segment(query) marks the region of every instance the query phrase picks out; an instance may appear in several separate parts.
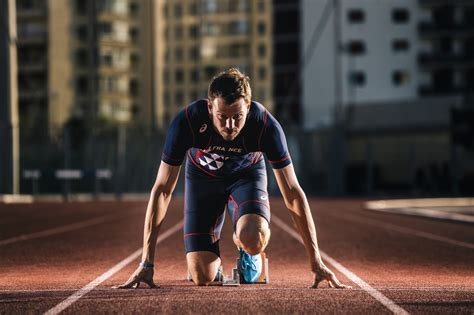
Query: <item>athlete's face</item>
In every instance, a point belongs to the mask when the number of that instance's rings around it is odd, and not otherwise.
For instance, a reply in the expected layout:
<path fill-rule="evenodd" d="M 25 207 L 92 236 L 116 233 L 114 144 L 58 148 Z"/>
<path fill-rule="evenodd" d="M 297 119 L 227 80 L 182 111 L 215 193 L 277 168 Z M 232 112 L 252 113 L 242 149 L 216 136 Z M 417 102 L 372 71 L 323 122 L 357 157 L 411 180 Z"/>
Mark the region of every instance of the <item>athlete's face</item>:
<path fill-rule="evenodd" d="M 245 102 L 244 98 L 240 98 L 232 104 L 227 104 L 220 96 L 208 102 L 208 106 L 209 114 L 213 123 L 215 130 L 222 136 L 224 140 L 229 141 L 234 140 L 243 128 L 245 124 L 250 105 Z"/>

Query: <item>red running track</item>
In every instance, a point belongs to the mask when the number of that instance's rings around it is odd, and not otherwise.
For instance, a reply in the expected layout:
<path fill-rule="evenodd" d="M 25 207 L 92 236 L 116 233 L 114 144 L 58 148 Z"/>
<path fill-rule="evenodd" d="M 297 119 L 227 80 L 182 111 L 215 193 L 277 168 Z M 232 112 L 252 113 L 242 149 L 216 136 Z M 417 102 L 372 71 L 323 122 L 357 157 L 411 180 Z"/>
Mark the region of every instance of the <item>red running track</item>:
<path fill-rule="evenodd" d="M 288 211 L 280 199 L 272 199 L 272 236 L 266 252 L 269 258 L 271 283 L 267 285 L 242 285 L 238 287 L 198 287 L 185 280 L 186 268 L 182 234 L 179 224 L 182 219 L 182 199 L 176 198 L 171 205 L 161 233 L 169 236 L 158 245 L 155 280 L 162 288 L 155 290 L 144 289 L 116 290 L 109 288 L 125 281 L 137 266 L 139 258 L 136 252 L 141 246 L 143 224 L 146 202 L 37 203 L 29 205 L 0 205 L 0 314 L 57 312 L 70 313 L 196 313 L 225 312 L 229 314 L 242 313 L 357 313 L 474 314 L 474 230 L 472 225 L 366 211 L 361 200 L 310 199 L 310 203 L 316 223 L 320 248 L 331 260 L 326 262 L 342 281 L 353 286 L 352 290 L 330 289 L 325 285 L 316 290 L 308 288 L 313 280 L 303 246 L 295 237 Z M 229 273 L 235 262 L 237 252 L 232 242 L 230 222 L 226 222 L 222 233 L 221 250 L 225 273 Z M 132 259 L 114 274 L 104 274 L 128 257 Z M 346 269 L 338 269 L 331 263 L 342 265 Z"/>

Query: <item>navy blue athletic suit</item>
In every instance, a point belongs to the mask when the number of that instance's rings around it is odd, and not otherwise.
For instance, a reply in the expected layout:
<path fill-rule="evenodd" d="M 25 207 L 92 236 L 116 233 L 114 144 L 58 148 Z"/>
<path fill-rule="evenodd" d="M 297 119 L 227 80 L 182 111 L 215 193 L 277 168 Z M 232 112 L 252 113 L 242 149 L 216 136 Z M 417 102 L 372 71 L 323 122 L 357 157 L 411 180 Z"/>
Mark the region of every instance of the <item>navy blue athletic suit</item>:
<path fill-rule="evenodd" d="M 211 251 L 219 255 L 219 243 L 221 229 L 224 221 L 226 204 L 235 229 L 237 220 L 244 214 L 259 214 L 270 223 L 270 207 L 268 199 L 266 169 L 263 157 L 263 153 L 273 168 L 283 168 L 291 163 L 283 130 L 277 120 L 259 103 L 252 101 L 245 125 L 236 138 L 231 141 L 226 141 L 214 130 L 207 106 L 207 100 L 199 100 L 190 104 L 175 117 L 168 131 L 161 161 L 176 166 L 181 165 L 187 155 L 185 174 L 184 239 L 186 252 L 199 251 Z"/>

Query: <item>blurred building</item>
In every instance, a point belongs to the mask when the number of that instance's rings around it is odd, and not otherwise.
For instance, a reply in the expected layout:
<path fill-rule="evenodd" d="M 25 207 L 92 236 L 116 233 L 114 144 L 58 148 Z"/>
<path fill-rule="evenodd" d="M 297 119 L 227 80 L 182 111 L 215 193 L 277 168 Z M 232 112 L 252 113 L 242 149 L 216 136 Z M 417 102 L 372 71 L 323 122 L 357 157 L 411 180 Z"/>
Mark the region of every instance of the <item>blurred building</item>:
<path fill-rule="evenodd" d="M 419 186 L 431 186 L 430 193 L 454 191 L 458 170 L 467 171 L 450 140 L 451 109 L 462 105 L 472 88 L 471 84 L 473 51 L 471 47 L 474 30 L 469 19 L 474 7 L 473 1 L 411 0 L 383 1 L 367 0 L 354 2 L 349 0 L 323 1 L 302 0 L 302 51 L 306 53 L 302 73 L 303 80 L 302 84 L 303 124 L 305 129 L 316 134 L 315 151 L 308 154 L 317 157 L 315 173 L 330 182 L 335 180 L 349 192 L 392 191 L 417 190 Z M 317 45 L 313 45 L 314 38 L 319 38 Z"/>
<path fill-rule="evenodd" d="M 154 110 L 153 68 L 155 64 L 154 51 L 157 41 L 153 41 L 155 8 L 152 0 L 103 0 L 99 1 L 83 0 L 51 1 L 33 0 L 17 0 L 18 48 L 20 107 L 22 129 L 36 137 L 45 136 L 57 136 L 65 123 L 73 116 L 89 122 L 100 120 L 124 123 L 138 122 L 148 127 L 153 124 Z"/>
<path fill-rule="evenodd" d="M 301 107 L 300 96 L 301 92 L 300 83 L 300 69 L 301 43 L 300 18 L 301 14 L 300 7 L 300 0 L 273 0 L 273 65 L 274 105 L 274 111 L 282 123 L 300 124 L 301 120 Z"/>
<path fill-rule="evenodd" d="M 423 44 L 418 59 L 421 71 L 427 76 L 427 80 L 419 87 L 421 96 L 436 95 L 460 95 L 474 92 L 474 22 L 472 18 L 474 14 L 474 1 L 419 0 L 419 4 L 425 15 L 418 25 L 419 37 Z"/>
<path fill-rule="evenodd" d="M 57 136 L 65 123 L 72 117 L 83 119 L 87 122 L 137 124 L 148 128 L 165 129 L 171 118 L 190 101 L 206 97 L 209 80 L 218 72 L 230 67 L 238 67 L 252 78 L 253 98 L 263 103 L 271 109 L 273 105 L 272 28 L 272 2 L 268 0 L 178 0 L 174 1 L 158 0 L 69 0 L 65 1 L 17 0 L 18 10 L 18 31 L 20 110 L 25 131 L 35 137 Z"/>
<path fill-rule="evenodd" d="M 268 0 L 181 0 L 169 1 L 161 0 L 164 12 L 163 16 L 164 22 L 160 25 L 165 36 L 164 70 L 162 75 L 163 85 L 163 117 L 166 125 L 182 107 L 194 100 L 206 97 L 209 82 L 215 74 L 230 67 L 237 67 L 251 77 L 252 98 L 262 103 L 268 108 L 273 108 L 272 25 L 272 2 Z"/>

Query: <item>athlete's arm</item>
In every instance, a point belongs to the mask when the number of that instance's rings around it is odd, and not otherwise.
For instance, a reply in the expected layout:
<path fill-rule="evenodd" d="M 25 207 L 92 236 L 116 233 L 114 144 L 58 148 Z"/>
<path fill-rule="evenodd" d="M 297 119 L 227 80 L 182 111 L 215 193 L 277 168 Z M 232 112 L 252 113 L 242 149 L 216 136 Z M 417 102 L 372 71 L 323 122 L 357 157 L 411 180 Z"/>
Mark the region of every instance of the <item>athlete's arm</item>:
<path fill-rule="evenodd" d="M 144 229 L 142 262 L 149 262 L 153 263 L 154 259 L 156 242 L 161 225 L 165 216 L 174 190 L 177 182 L 180 170 L 180 166 L 176 166 L 170 165 L 164 162 L 161 162 L 155 182 L 151 191 L 150 197 L 147 208 Z"/>
<path fill-rule="evenodd" d="M 142 257 L 142 262 L 153 263 L 154 261 L 156 243 L 161 225 L 165 216 L 174 190 L 177 182 L 180 170 L 180 166 L 176 166 L 170 165 L 164 162 L 161 162 L 155 182 L 151 191 L 146 213 L 144 228 L 143 248 Z M 139 266 L 127 281 L 123 284 L 114 288 L 130 288 L 134 286 L 138 287 L 140 282 L 144 282 L 152 288 L 158 287 L 153 281 L 153 277 L 154 271 L 153 267 L 147 267 Z"/>
<path fill-rule="evenodd" d="M 309 257 L 312 271 L 315 275 L 314 283 L 312 287 L 317 288 L 318 284 L 324 280 L 328 281 L 329 286 L 337 288 L 350 288 L 339 281 L 331 270 L 325 266 L 321 258 L 317 241 L 316 230 L 308 202 L 304 192 L 299 184 L 292 163 L 282 168 L 274 169 L 274 173 L 285 203 L 291 214 L 293 219 L 304 242 L 307 253 Z"/>

